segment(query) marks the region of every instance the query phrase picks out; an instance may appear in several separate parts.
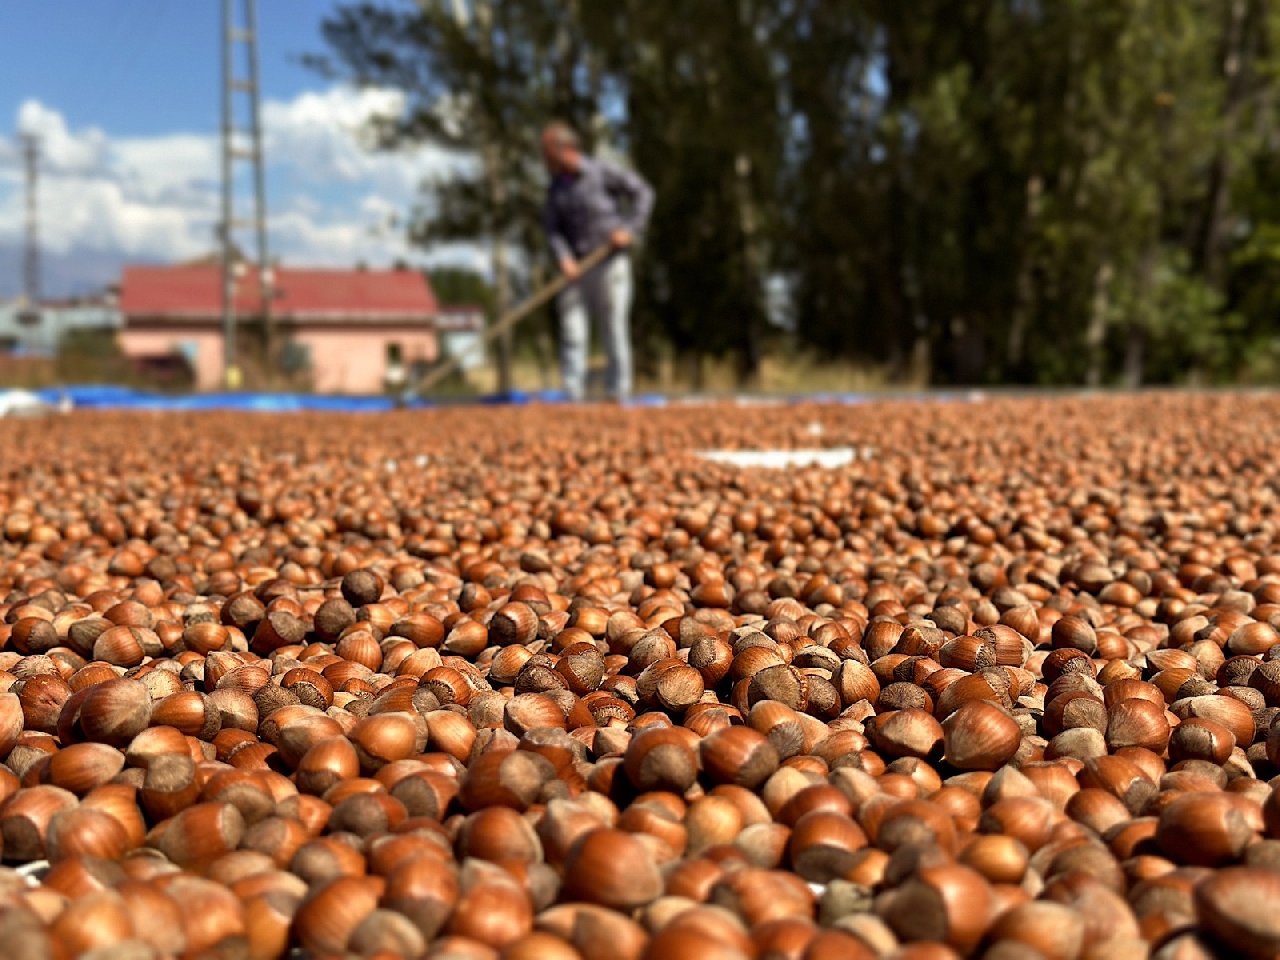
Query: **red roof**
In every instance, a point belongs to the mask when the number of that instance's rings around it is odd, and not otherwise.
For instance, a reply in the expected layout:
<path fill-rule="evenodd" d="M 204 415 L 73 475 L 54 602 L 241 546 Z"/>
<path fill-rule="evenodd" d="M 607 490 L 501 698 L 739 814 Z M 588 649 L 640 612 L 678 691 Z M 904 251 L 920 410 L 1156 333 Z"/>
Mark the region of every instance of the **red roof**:
<path fill-rule="evenodd" d="M 439 311 L 438 303 L 424 276 L 416 270 L 344 270 L 279 268 L 275 268 L 272 315 L 283 320 L 324 321 L 429 319 Z M 161 319 L 212 320 L 222 317 L 222 276 L 219 264 L 197 264 L 175 266 L 131 266 L 124 269 L 119 298 L 120 310 L 125 319 Z M 262 310 L 258 271 L 246 265 L 236 281 L 235 309 L 238 316 L 256 315 Z"/>

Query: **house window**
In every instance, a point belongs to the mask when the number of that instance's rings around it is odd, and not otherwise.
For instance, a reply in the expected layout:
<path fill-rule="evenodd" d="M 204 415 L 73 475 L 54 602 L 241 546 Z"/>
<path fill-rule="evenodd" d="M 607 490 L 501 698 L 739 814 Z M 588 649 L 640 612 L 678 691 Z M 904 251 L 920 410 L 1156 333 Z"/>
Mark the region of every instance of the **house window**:
<path fill-rule="evenodd" d="M 386 359 L 385 386 L 389 389 L 396 389 L 404 385 L 406 376 L 403 364 L 403 354 L 402 345 L 397 342 L 387 342 L 386 347 Z"/>
<path fill-rule="evenodd" d="M 289 374 L 303 373 L 312 369 L 312 360 L 311 345 L 291 340 L 284 345 L 281 354 L 281 365 L 284 371 Z"/>
<path fill-rule="evenodd" d="M 171 352 L 182 356 L 190 366 L 194 367 L 197 364 L 199 356 L 199 343 L 193 340 L 175 341 L 171 346 Z"/>

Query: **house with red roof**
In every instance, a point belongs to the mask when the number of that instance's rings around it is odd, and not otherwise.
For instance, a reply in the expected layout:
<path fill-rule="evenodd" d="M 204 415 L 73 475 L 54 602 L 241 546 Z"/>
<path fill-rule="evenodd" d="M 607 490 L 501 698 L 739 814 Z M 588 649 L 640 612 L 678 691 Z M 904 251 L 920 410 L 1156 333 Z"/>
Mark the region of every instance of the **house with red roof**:
<path fill-rule="evenodd" d="M 307 376 L 314 391 L 330 393 L 374 393 L 402 385 L 409 371 L 435 362 L 441 354 L 441 336 L 478 331 L 484 324 L 479 308 L 442 308 L 422 273 L 416 270 L 324 269 L 278 267 L 273 270 L 271 311 L 275 336 L 280 346 L 276 360 L 286 371 Z M 140 360 L 181 353 L 193 369 L 196 389 L 218 389 L 223 379 L 222 269 L 216 262 L 202 261 L 170 266 L 130 266 L 124 270 L 119 289 L 120 347 L 125 354 Z M 234 304 L 240 322 L 262 317 L 263 301 L 258 271 L 245 264 L 237 269 Z"/>

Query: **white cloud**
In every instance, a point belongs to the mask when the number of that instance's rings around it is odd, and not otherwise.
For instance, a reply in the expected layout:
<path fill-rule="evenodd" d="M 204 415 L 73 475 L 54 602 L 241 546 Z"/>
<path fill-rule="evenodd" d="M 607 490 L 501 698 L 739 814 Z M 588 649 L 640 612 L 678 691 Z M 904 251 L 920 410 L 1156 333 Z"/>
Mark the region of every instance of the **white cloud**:
<path fill-rule="evenodd" d="M 423 260 L 423 252 L 407 247 L 401 227 L 390 224 L 418 204 L 421 185 L 468 171 L 473 162 L 468 156 L 432 147 L 393 153 L 368 151 L 363 136 L 369 117 L 398 110 L 403 100 L 398 93 L 336 87 L 304 93 L 289 101 L 269 100 L 263 103 L 264 151 L 267 159 L 269 238 L 272 254 L 294 264 L 347 265 L 359 260 L 377 266 L 398 259 Z M 53 253 L 92 248 L 141 259 L 178 260 L 210 252 L 220 214 L 220 143 L 216 134 L 176 133 L 142 137 L 116 137 L 96 128 L 71 129 L 58 109 L 30 99 L 18 109 L 17 128 L 41 137 L 41 177 L 39 188 L 42 244 Z M 0 243 L 20 243 L 25 206 L 20 151 L 16 142 L 0 140 Z M 431 252 L 425 260 L 481 265 L 477 248 L 457 245 Z M 236 202 L 241 215 L 249 206 L 248 190 Z"/>
<path fill-rule="evenodd" d="M 102 131 L 92 127 L 75 133 L 70 132 L 62 115 L 35 100 L 27 100 L 19 107 L 16 126 L 22 135 L 35 135 L 40 138 L 43 161 L 52 172 L 74 174 L 89 172 L 99 168 L 104 161 L 108 138 Z"/>
<path fill-rule="evenodd" d="M 360 203 L 360 208 L 363 213 L 372 218 L 383 220 L 399 215 L 401 211 L 385 197 L 377 194 L 371 194 L 364 197 Z"/>
<path fill-rule="evenodd" d="M 191 134 L 175 134 L 155 137 L 122 139 L 111 143 L 109 169 L 126 184 L 132 193 L 150 198 L 158 198 L 189 193 L 194 185 L 204 192 L 220 178 L 220 157 L 218 140 L 214 137 Z"/>
<path fill-rule="evenodd" d="M 402 109 L 404 98 L 399 92 L 388 90 L 358 90 L 347 87 L 331 87 L 325 90 L 304 93 L 289 102 L 267 101 L 262 110 L 266 157 L 288 157 L 302 179 L 315 184 L 364 182 L 400 198 L 411 199 L 426 177 L 468 172 L 475 162 L 464 154 L 435 147 L 392 153 L 369 149 L 368 122 L 373 117 L 394 115 Z"/>
<path fill-rule="evenodd" d="M 288 211 L 272 218 L 272 237 L 277 249 L 298 251 L 301 256 L 296 258 L 315 265 L 330 266 L 350 264 L 355 260 L 365 259 L 369 254 L 376 254 L 379 261 L 398 256 L 397 244 L 377 244 L 380 249 L 374 250 L 374 235 L 363 223 L 350 221 L 322 221 L 294 211 Z"/>
<path fill-rule="evenodd" d="M 128 180 L 118 178 L 108 167 L 97 171 L 74 175 L 48 170 L 39 183 L 40 235 L 42 246 L 58 254 L 79 248 L 115 251 L 131 257 L 162 259 L 190 257 L 206 251 L 212 244 L 213 208 L 208 198 L 190 197 L 184 201 L 157 202 L 144 191 L 130 190 Z M 17 242 L 23 229 L 25 197 L 21 185 L 16 183 L 0 199 L 0 241 Z"/>

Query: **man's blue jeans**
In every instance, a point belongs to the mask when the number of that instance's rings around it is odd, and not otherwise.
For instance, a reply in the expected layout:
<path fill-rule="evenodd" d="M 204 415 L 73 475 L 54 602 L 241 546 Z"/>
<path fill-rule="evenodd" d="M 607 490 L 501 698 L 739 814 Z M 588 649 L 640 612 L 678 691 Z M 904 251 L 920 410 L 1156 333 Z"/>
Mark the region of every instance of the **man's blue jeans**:
<path fill-rule="evenodd" d="M 564 388 L 573 400 L 582 400 L 586 391 L 586 376 L 589 347 L 589 323 L 593 322 L 602 338 L 608 362 L 607 390 L 612 398 L 622 400 L 630 396 L 632 384 L 632 361 L 629 334 L 629 315 L 633 294 L 631 260 L 625 253 L 617 253 L 589 272 L 559 295 L 557 302 L 561 329 L 561 367 Z"/>

